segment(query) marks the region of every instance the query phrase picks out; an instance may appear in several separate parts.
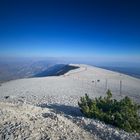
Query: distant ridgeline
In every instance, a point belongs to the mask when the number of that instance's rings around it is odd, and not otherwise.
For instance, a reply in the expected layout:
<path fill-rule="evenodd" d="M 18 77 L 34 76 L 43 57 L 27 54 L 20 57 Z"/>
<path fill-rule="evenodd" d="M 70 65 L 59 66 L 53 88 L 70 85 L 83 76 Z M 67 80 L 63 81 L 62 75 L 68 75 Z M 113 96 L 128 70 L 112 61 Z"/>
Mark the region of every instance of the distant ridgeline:
<path fill-rule="evenodd" d="M 75 69 L 80 68 L 78 66 L 74 66 L 63 64 L 58 64 L 56 65 L 55 65 L 42 72 L 35 75 L 32 77 L 39 77 L 54 76 L 58 76 L 63 75 L 69 71 Z"/>
<path fill-rule="evenodd" d="M 136 78 L 140 78 L 140 67 L 120 67 L 106 66 L 100 66 L 100 68 L 103 68 L 109 70 L 118 72 L 128 75 L 132 76 Z"/>

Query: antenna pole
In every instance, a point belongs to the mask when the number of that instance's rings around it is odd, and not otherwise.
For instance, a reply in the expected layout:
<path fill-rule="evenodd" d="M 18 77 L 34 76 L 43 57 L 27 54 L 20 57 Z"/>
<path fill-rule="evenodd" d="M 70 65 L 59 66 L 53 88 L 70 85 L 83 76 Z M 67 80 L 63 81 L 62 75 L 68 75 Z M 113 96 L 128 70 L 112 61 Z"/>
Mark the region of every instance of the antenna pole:
<path fill-rule="evenodd" d="M 106 79 L 105 89 L 107 90 L 108 88 L 108 80 Z"/>
<path fill-rule="evenodd" d="M 122 80 L 120 80 L 120 97 L 122 94 Z"/>

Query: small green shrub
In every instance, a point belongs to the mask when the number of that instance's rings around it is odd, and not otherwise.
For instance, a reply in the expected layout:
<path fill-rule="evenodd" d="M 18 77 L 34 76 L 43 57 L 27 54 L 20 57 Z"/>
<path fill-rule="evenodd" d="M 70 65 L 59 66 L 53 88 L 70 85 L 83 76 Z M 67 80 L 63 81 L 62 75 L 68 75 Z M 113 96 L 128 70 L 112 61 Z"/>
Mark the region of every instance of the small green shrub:
<path fill-rule="evenodd" d="M 119 101 L 112 99 L 112 94 L 110 90 L 108 90 L 106 94 L 108 95 L 105 97 L 101 97 L 93 99 L 89 98 L 89 97 L 86 93 L 84 97 L 81 97 L 80 102 L 78 102 L 78 104 L 82 113 L 87 117 L 91 118 L 95 118 L 105 122 L 106 123 L 110 124 L 129 132 L 136 132 L 140 133 L 140 117 L 138 113 L 139 108 L 140 110 L 140 105 L 137 104 L 133 102 L 130 98 L 126 96 L 126 97 Z"/>

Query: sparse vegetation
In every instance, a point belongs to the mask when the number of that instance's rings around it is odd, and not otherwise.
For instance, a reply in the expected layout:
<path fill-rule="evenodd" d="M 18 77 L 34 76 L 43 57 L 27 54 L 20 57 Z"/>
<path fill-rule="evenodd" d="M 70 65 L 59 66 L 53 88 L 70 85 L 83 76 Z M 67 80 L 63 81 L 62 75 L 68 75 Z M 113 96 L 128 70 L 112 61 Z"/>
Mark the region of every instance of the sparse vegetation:
<path fill-rule="evenodd" d="M 112 94 L 110 90 L 108 90 L 106 94 L 108 95 L 105 97 L 101 97 L 93 99 L 89 98 L 89 97 L 86 93 L 84 97 L 81 97 L 80 102 L 78 102 L 78 104 L 82 113 L 87 117 L 91 118 L 95 118 L 105 122 L 106 123 L 113 125 L 119 128 L 123 129 L 128 132 L 136 132 L 140 133 L 140 117 L 138 113 L 139 108 L 140 110 L 140 105 L 139 105 L 135 103 L 128 97 L 127 96 L 119 101 L 112 99 Z"/>

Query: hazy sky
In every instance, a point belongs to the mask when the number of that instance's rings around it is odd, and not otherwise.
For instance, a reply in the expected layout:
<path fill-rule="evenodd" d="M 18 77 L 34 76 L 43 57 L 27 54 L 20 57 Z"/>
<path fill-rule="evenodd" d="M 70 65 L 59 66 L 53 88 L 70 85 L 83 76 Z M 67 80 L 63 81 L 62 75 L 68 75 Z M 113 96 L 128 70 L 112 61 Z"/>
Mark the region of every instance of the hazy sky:
<path fill-rule="evenodd" d="M 140 1 L 138 0 L 80 0 L 12 0 L 0 0 L 0 56 L 9 56 L 48 57 L 72 57 L 93 58 L 110 61 L 112 60 L 117 61 L 140 61 Z"/>

